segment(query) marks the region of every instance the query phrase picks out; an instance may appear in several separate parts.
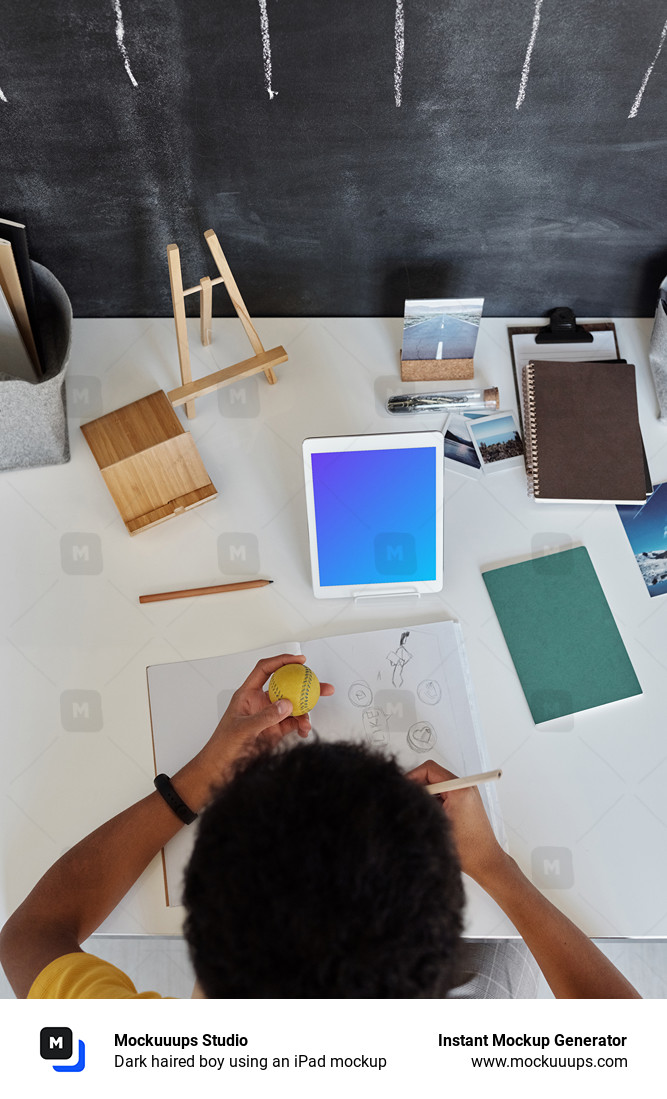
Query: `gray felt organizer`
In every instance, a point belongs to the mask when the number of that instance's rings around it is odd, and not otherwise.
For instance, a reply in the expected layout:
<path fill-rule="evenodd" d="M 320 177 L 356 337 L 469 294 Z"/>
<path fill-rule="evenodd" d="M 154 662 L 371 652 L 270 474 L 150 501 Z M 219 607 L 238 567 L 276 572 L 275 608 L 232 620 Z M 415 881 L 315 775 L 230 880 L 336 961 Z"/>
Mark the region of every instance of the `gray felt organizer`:
<path fill-rule="evenodd" d="M 32 266 L 37 315 L 39 319 L 39 338 L 43 375 L 39 382 L 33 383 L 7 376 L 0 365 L 0 471 L 60 464 L 69 461 L 70 453 L 65 398 L 65 375 L 71 344 L 72 310 L 69 299 L 62 286 L 50 271 L 33 261 Z"/>

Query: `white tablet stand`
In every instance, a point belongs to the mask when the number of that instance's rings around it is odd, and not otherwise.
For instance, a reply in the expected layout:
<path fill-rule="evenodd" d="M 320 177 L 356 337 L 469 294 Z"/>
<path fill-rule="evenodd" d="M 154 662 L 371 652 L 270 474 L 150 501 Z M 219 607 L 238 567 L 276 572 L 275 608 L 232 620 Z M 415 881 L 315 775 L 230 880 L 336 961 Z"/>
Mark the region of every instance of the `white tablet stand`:
<path fill-rule="evenodd" d="M 375 605 L 384 600 L 393 604 L 399 601 L 410 601 L 421 598 L 421 593 L 416 589 L 404 589 L 397 591 L 393 591 L 353 593 L 352 597 L 356 606 L 363 606 L 369 603 Z"/>

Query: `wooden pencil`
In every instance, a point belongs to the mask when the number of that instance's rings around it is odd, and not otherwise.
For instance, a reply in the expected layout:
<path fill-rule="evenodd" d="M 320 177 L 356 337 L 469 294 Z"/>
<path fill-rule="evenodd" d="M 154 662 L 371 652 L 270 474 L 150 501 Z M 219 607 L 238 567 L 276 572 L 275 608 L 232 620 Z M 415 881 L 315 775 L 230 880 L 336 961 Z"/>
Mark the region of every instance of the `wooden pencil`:
<path fill-rule="evenodd" d="M 500 769 L 490 771 L 469 776 L 464 776 L 427 785 L 425 787 L 426 792 L 434 795 L 477 785 L 483 782 L 495 781 L 499 779 L 502 773 Z"/>
<path fill-rule="evenodd" d="M 182 590 L 141 595 L 138 600 L 141 604 L 174 599 L 194 597 L 204 595 L 229 592 L 261 587 L 271 584 L 272 580 L 261 579 L 255 580 Z"/>

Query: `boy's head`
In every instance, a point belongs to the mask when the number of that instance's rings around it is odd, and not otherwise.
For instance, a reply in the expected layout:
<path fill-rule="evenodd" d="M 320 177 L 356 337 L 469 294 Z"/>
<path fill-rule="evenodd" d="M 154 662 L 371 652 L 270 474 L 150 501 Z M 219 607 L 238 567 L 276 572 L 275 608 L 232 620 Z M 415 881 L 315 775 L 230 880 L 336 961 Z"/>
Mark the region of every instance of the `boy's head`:
<path fill-rule="evenodd" d="M 355 745 L 317 743 L 260 755 L 241 769 L 204 812 L 185 880 L 186 934 L 199 983 L 207 997 L 442 997 L 450 987 L 462 923 L 463 889 L 457 858 L 440 803 L 404 777 L 394 762 Z"/>

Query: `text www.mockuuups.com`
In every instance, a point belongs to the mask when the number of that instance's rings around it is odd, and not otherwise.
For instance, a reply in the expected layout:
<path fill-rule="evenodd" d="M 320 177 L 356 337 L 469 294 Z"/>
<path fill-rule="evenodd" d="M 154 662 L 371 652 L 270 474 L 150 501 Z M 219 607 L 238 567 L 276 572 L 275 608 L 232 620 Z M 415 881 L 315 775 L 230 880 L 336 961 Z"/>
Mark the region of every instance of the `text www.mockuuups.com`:
<path fill-rule="evenodd" d="M 472 1068 L 503 1069 L 525 1069 L 560 1068 L 580 1070 L 585 1069 L 615 1069 L 628 1067 L 628 1059 L 624 1057 L 600 1057 L 596 1058 L 579 1056 L 569 1056 L 547 1055 L 541 1054 L 533 1057 L 529 1056 L 507 1057 L 500 1056 L 488 1057 L 470 1057 Z"/>

